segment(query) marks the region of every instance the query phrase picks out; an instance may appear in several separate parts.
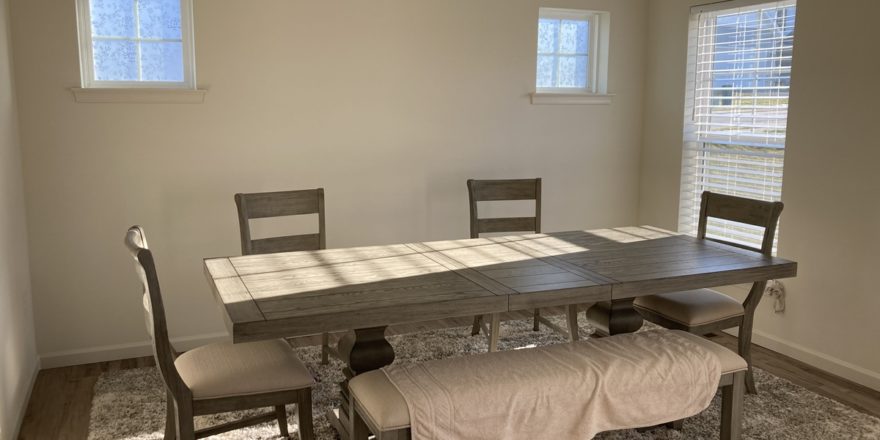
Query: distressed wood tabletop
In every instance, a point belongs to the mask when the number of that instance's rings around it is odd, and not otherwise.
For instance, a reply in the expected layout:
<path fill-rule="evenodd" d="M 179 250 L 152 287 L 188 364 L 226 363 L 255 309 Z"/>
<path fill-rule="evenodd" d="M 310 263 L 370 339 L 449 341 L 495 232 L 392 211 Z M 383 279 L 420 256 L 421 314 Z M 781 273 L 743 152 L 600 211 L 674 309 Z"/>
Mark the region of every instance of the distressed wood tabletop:
<path fill-rule="evenodd" d="M 647 226 L 375 246 L 205 259 L 205 271 L 215 295 L 226 311 L 227 323 L 236 342 L 302 335 L 549 306 L 607 301 L 665 292 L 727 285 L 796 276 L 797 263 Z"/>

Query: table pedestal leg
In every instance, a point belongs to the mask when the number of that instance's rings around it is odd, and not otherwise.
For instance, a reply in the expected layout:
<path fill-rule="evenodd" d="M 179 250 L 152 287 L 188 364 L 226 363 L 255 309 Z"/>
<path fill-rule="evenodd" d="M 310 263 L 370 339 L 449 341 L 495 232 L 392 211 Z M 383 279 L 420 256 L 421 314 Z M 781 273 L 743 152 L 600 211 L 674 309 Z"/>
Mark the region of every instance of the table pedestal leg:
<path fill-rule="evenodd" d="M 601 302 L 596 304 L 587 310 L 587 317 L 589 321 L 596 329 L 596 333 L 604 336 L 634 332 L 641 328 L 643 322 L 643 318 L 633 307 L 634 297 L 629 299 L 613 300 L 610 302 Z"/>
<path fill-rule="evenodd" d="M 348 380 L 359 374 L 389 365 L 393 362 L 395 356 L 393 348 L 385 338 L 385 326 L 360 329 L 349 332 L 339 340 L 338 347 L 339 355 L 346 365 L 343 371 L 346 379 L 339 383 L 342 404 L 340 408 L 330 411 L 328 418 L 332 426 L 337 430 L 341 439 L 346 440 L 351 438 L 353 418 L 351 414 L 353 407 L 348 388 Z"/>

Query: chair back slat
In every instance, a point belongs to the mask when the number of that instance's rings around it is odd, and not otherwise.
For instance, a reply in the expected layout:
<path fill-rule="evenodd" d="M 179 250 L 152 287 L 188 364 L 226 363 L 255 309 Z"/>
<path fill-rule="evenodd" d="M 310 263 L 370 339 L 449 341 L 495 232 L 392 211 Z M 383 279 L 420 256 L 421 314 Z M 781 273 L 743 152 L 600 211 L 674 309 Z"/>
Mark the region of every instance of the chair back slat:
<path fill-rule="evenodd" d="M 470 206 L 470 226 L 471 238 L 478 238 L 480 233 L 507 232 L 541 232 L 541 178 L 531 179 L 476 180 L 471 178 L 467 182 Z M 515 201 L 519 200 L 535 200 L 535 217 L 486 218 L 480 218 L 478 211 L 478 202 L 489 201 Z"/>
<path fill-rule="evenodd" d="M 165 382 L 169 389 L 176 393 L 186 388 L 174 365 L 177 354 L 170 342 L 168 334 L 164 307 L 152 253 L 147 246 L 147 242 L 143 228 L 136 225 L 128 229 L 124 242 L 135 261 L 135 269 L 143 289 L 141 300 L 148 332 L 152 340 L 155 359 Z"/>
<path fill-rule="evenodd" d="M 498 218 L 478 219 L 478 233 L 484 233 L 508 232 L 517 231 L 537 231 L 536 217 L 512 217 L 510 218 Z"/>
<path fill-rule="evenodd" d="M 772 251 L 773 243 L 779 219 L 784 206 L 783 202 L 769 202 L 709 192 L 705 190 L 701 197 L 701 208 L 698 226 L 697 237 L 701 239 L 706 239 L 770 255 Z M 760 249 L 716 238 L 707 238 L 706 234 L 709 217 L 765 228 Z"/>
<path fill-rule="evenodd" d="M 252 254 L 259 254 L 285 252 L 295 250 L 311 250 L 322 249 L 321 245 L 320 234 L 305 234 L 299 235 L 285 236 L 251 240 L 251 248 L 250 250 Z"/>
<path fill-rule="evenodd" d="M 477 180 L 471 179 L 469 185 L 476 201 L 504 201 L 527 200 L 535 200 L 540 196 L 539 179 L 519 179 L 497 180 Z"/>
<path fill-rule="evenodd" d="M 326 245 L 324 210 L 324 191 L 322 187 L 317 189 L 244 194 L 240 193 L 235 195 L 235 201 L 238 209 L 242 254 L 247 255 L 265 253 L 299 251 L 324 249 Z M 318 214 L 318 234 L 296 235 L 258 239 L 251 239 L 250 219 L 286 216 Z"/>

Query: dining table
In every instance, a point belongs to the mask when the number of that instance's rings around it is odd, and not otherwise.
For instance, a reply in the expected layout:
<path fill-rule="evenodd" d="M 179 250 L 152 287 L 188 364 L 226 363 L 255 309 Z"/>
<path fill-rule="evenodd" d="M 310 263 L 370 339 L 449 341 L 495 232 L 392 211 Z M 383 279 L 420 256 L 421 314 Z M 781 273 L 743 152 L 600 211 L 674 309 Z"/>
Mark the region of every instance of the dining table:
<path fill-rule="evenodd" d="M 327 332 L 346 332 L 338 341 L 338 352 L 345 365 L 343 372 L 347 381 L 340 382 L 341 406 L 327 415 L 343 440 L 349 438 L 352 420 L 347 378 L 392 364 L 395 351 L 384 335 L 387 326 L 450 318 L 558 306 L 596 304 L 589 316 L 605 335 L 637 331 L 642 325 L 642 318 L 633 307 L 633 300 L 640 296 L 670 292 L 758 282 L 796 276 L 797 262 L 650 226 L 629 226 L 612 228 L 372 246 L 255 255 L 208 258 L 204 260 L 205 273 L 217 301 L 225 312 L 224 318 L 234 343 L 312 335 Z"/>

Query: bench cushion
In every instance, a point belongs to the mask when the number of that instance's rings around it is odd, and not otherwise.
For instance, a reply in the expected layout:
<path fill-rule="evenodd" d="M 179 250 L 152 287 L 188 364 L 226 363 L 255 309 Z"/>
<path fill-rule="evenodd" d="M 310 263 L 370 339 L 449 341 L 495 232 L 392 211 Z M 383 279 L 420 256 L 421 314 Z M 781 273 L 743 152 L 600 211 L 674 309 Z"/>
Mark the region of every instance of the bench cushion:
<path fill-rule="evenodd" d="M 688 326 L 696 326 L 708 324 L 743 315 L 745 310 L 740 302 L 726 295 L 710 289 L 699 289 L 686 291 L 652 295 L 636 298 L 633 305 L 638 309 L 645 309 L 665 317 L 670 320 Z"/>
<path fill-rule="evenodd" d="M 311 387 L 315 382 L 309 371 L 286 342 L 282 340 L 272 340 L 251 343 L 237 344 L 225 342 L 206 345 L 186 352 L 177 358 L 175 365 L 181 378 L 191 391 L 194 399 L 205 399 L 258 394 L 299 389 Z"/>
<path fill-rule="evenodd" d="M 361 410 L 361 415 L 369 420 L 373 426 L 383 431 L 389 431 L 409 427 L 410 423 L 409 409 L 403 396 L 392 383 L 384 372 L 380 370 L 374 370 L 357 376 L 349 381 L 349 386 L 351 393 Z M 720 362 L 722 374 L 727 374 L 747 369 L 747 362 L 735 353 L 720 345 L 699 336 L 676 330 L 669 330 L 696 343 L 717 355 Z"/>

